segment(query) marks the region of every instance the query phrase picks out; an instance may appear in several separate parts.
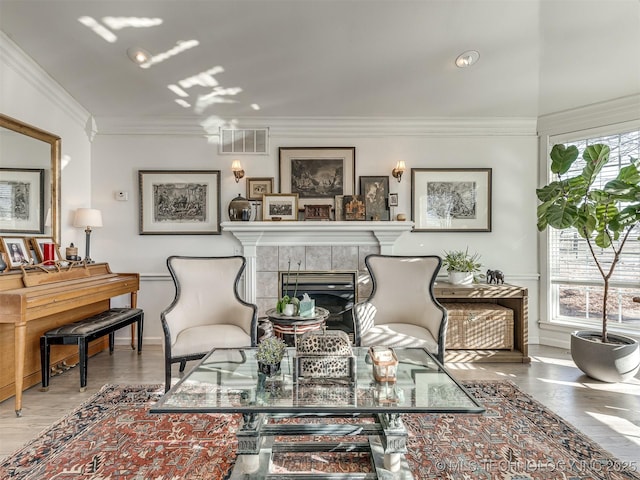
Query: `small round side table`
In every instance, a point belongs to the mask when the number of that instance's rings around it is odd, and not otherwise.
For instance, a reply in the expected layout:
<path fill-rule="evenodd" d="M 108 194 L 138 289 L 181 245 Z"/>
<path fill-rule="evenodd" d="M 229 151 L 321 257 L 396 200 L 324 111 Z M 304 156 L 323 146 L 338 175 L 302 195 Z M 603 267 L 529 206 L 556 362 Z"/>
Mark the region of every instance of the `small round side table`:
<path fill-rule="evenodd" d="M 266 314 L 271 322 L 273 327 L 273 331 L 275 335 L 281 338 L 290 346 L 297 346 L 297 337 L 309 331 L 319 330 L 324 328 L 326 319 L 328 318 L 330 312 L 326 309 L 321 307 L 315 307 L 314 315 L 310 317 L 292 316 L 286 316 L 277 312 L 275 308 L 266 311 Z"/>

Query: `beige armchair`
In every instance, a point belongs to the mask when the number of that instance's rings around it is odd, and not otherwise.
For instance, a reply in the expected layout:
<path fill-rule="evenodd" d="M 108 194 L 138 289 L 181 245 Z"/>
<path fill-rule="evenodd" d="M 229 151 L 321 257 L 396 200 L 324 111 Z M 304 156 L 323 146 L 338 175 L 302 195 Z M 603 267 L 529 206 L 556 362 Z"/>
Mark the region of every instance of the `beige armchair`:
<path fill-rule="evenodd" d="M 171 387 L 171 365 L 180 362 L 180 373 L 184 370 L 187 361 L 201 358 L 213 348 L 233 348 L 257 346 L 257 306 L 243 301 L 238 294 L 238 283 L 245 268 L 246 261 L 242 256 L 220 257 L 200 257 L 172 256 L 167 259 L 167 265 L 175 285 L 175 299 L 160 315 L 164 332 L 165 378 L 165 392 Z"/>
<path fill-rule="evenodd" d="M 439 361 L 444 364 L 445 340 L 447 324 L 447 313 L 445 308 L 438 302 L 433 293 L 433 284 L 442 264 L 439 256 L 403 256 L 369 255 L 364 259 L 373 283 L 373 290 L 368 300 L 355 305 L 353 309 L 355 333 L 355 343 L 362 346 L 383 345 L 391 347 L 422 347 L 434 354 Z"/>

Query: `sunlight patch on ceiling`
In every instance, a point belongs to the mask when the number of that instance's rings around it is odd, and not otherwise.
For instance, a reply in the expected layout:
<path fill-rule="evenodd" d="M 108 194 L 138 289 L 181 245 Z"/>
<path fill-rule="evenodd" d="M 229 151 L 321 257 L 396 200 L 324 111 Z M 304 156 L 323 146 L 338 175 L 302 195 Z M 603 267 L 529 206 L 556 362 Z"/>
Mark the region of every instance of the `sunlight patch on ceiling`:
<path fill-rule="evenodd" d="M 197 40 L 188 40 L 184 41 L 179 41 L 176 46 L 172 48 L 165 52 L 152 56 L 149 61 L 141 64 L 140 67 L 143 68 L 148 68 L 156 64 L 166 61 L 172 57 L 184 52 L 199 45 L 201 43 Z"/>
<path fill-rule="evenodd" d="M 187 90 L 198 87 L 212 90 L 208 93 L 204 94 L 198 94 L 195 101 L 196 105 L 195 109 L 196 113 L 202 113 L 205 109 L 214 104 L 231 103 L 237 103 L 237 101 L 226 97 L 238 95 L 243 90 L 239 87 L 222 87 L 214 76 L 225 71 L 223 67 L 218 65 L 204 71 L 178 81 L 177 83 L 168 85 L 167 88 L 176 95 L 181 98 L 175 100 L 177 104 L 185 108 L 191 107 L 191 103 L 187 99 L 190 95 Z"/>
<path fill-rule="evenodd" d="M 212 68 L 203 72 L 198 73 L 192 76 L 186 78 L 178 82 L 181 87 L 187 89 L 195 86 L 210 87 L 214 87 L 219 85 L 218 81 L 213 76 L 219 73 L 223 73 L 225 71 L 223 67 L 219 66 L 216 66 Z"/>
<path fill-rule="evenodd" d="M 83 16 L 78 19 L 79 22 L 89 28 L 95 33 L 106 41 L 110 43 L 115 43 L 117 40 L 117 36 L 107 28 L 91 17 Z"/>
<path fill-rule="evenodd" d="M 112 17 L 103 17 L 103 22 L 113 30 L 120 30 L 127 27 L 140 28 L 145 28 L 157 26 L 162 24 L 163 20 L 159 18 L 128 17 Z"/>
<path fill-rule="evenodd" d="M 120 30 L 127 27 L 138 28 L 146 28 L 156 26 L 162 24 L 163 20 L 159 18 L 118 17 L 104 17 L 102 20 L 106 26 L 101 23 L 92 17 L 88 16 L 83 16 L 77 19 L 83 25 L 90 29 L 99 36 L 109 43 L 115 43 L 117 40 L 117 35 L 111 30 Z"/>
<path fill-rule="evenodd" d="M 237 95 L 238 93 L 242 92 L 242 88 L 230 88 L 216 87 L 208 94 L 199 96 L 196 102 L 195 113 L 201 113 L 213 104 L 232 103 L 237 103 L 237 101 L 224 97 Z"/>

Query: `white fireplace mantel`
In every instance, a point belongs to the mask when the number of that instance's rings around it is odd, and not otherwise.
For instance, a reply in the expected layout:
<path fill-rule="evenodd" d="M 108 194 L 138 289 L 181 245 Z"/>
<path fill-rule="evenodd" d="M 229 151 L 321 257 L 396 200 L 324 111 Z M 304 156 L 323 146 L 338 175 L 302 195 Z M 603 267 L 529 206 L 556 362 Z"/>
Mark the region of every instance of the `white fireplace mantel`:
<path fill-rule="evenodd" d="M 306 246 L 329 245 L 352 245 L 356 246 L 371 245 L 379 246 L 381 254 L 389 255 L 394 253 L 394 245 L 401 236 L 413 228 L 413 222 L 397 221 L 283 221 L 278 222 L 268 221 L 254 222 L 223 222 L 221 226 L 223 230 L 231 233 L 240 241 L 247 264 L 245 275 L 245 300 L 255 303 L 256 279 L 256 259 L 258 246 Z"/>

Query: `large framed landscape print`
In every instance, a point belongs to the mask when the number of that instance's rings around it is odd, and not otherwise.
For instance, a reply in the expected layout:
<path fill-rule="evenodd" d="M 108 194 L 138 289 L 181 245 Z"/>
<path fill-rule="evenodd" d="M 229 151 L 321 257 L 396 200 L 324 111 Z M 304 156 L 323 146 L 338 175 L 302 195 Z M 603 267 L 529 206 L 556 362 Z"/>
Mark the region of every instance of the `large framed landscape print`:
<path fill-rule="evenodd" d="M 151 234 L 220 234 L 220 170 L 140 170 L 139 175 L 140 205 L 140 221 L 139 230 L 140 235 Z"/>
<path fill-rule="evenodd" d="M 333 204 L 336 195 L 350 195 L 355 193 L 355 147 L 280 147 L 279 152 L 279 170 L 280 192 L 297 194 L 299 199 L 299 207 L 309 204 Z"/>
<path fill-rule="evenodd" d="M 414 225 L 414 231 L 491 232 L 491 192 L 492 172 L 491 168 L 462 168 L 456 169 L 434 168 L 411 168 L 412 203 L 411 208 Z"/>

